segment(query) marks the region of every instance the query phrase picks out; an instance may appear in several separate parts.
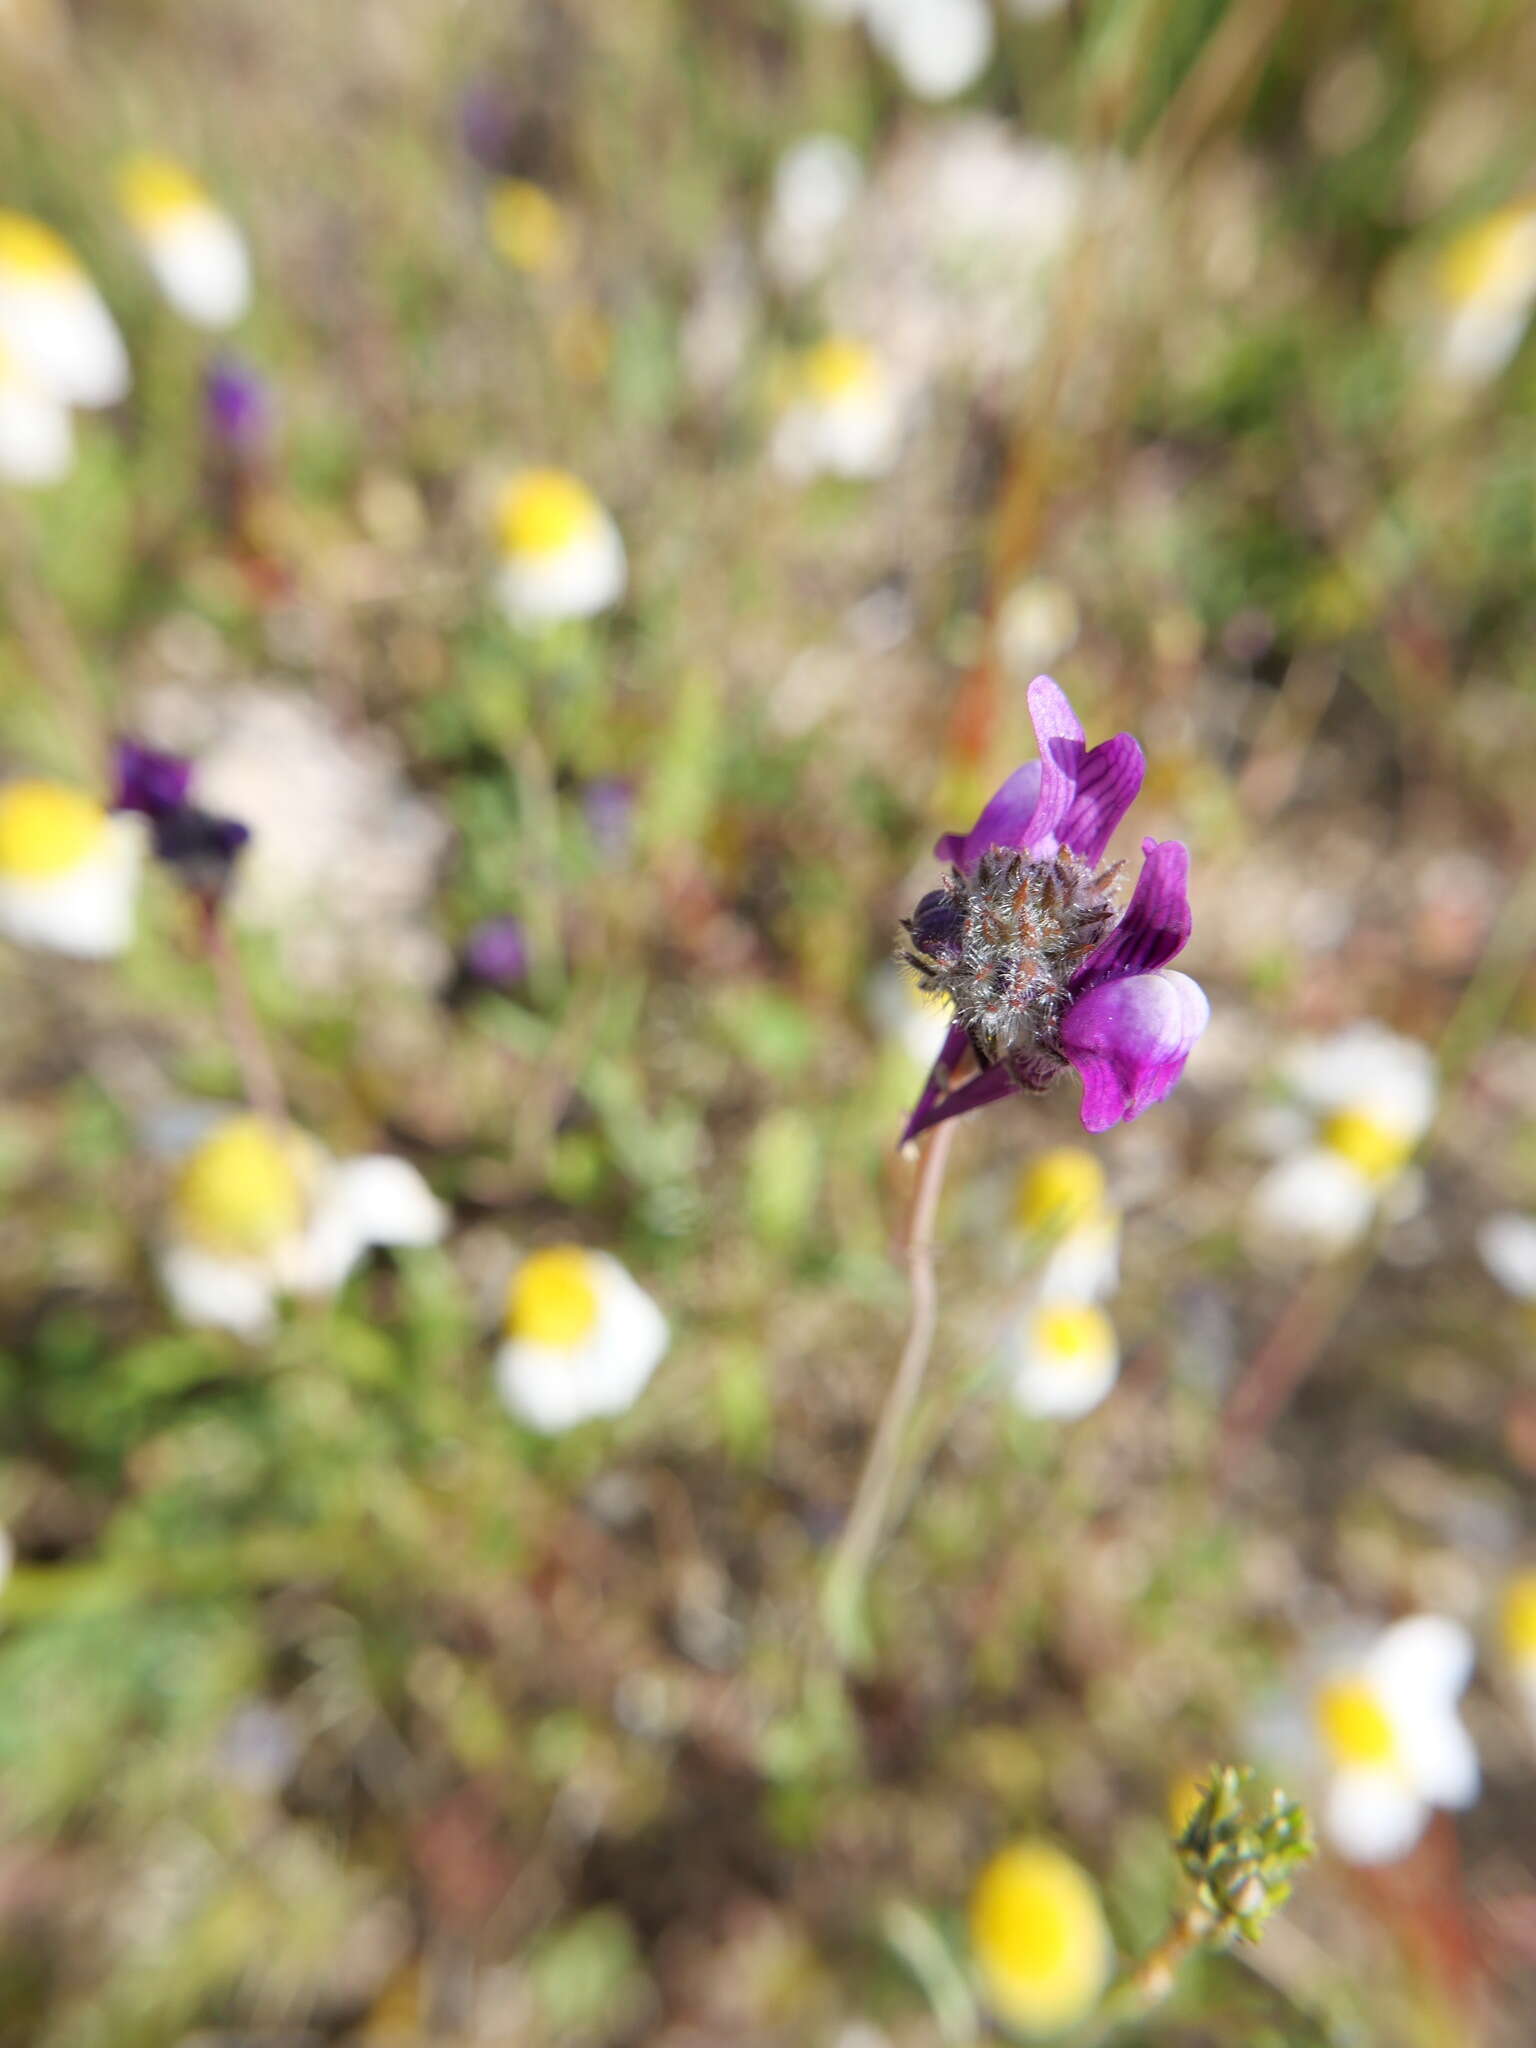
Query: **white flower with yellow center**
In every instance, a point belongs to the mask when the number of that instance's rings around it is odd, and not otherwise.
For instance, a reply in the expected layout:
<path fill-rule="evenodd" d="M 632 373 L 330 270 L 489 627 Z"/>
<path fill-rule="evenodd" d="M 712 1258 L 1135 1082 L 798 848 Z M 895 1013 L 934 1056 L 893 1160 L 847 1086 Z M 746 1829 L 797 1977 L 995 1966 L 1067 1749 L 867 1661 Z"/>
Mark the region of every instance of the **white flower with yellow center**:
<path fill-rule="evenodd" d="M 558 468 L 529 468 L 512 475 L 501 488 L 496 501 L 495 518 L 500 550 L 497 591 L 505 613 L 517 625 L 538 625 L 591 617 L 611 607 L 622 597 L 628 579 L 623 541 L 609 513 L 581 481 Z"/>
<path fill-rule="evenodd" d="M 142 819 L 110 812 L 76 789 L 46 780 L 24 779 L 0 785 L 0 932 L 16 942 L 86 959 L 103 959 L 122 953 L 132 941 L 144 844 Z"/>
<path fill-rule="evenodd" d="M 1505 1586 L 1500 1603 L 1498 1621 L 1500 1649 L 1526 1710 L 1533 1736 L 1536 1737 L 1536 1565 L 1515 1575 Z"/>
<path fill-rule="evenodd" d="M 1503 207 L 1465 228 L 1442 253 L 1438 269 L 1439 311 L 1436 359 L 1442 374 L 1453 383 L 1481 383 L 1500 373 L 1519 347 L 1536 301 L 1536 201 L 1526 200 Z"/>
<path fill-rule="evenodd" d="M 890 372 L 874 349 L 847 335 L 832 335 L 806 350 L 792 369 L 790 400 L 779 418 L 772 445 L 775 462 L 785 474 L 801 481 L 825 473 L 853 479 L 873 478 L 889 473 L 898 457 L 907 415 Z"/>
<path fill-rule="evenodd" d="M 54 230 L 27 215 L 0 209 L 0 336 L 24 373 L 64 403 L 86 407 L 112 405 L 125 396 L 130 384 L 129 362 L 121 334 L 95 286 L 67 243 Z"/>
<path fill-rule="evenodd" d="M 969 1934 L 972 1959 L 984 2003 L 1006 2027 L 1029 2038 L 1056 2035 L 1088 2018 L 1101 2000 L 1114 1964 L 1113 1947 L 1097 1889 L 1088 1874 L 1064 1852 L 1044 1840 L 1024 1840 L 1000 1852 L 983 1868 L 970 1901 Z"/>
<path fill-rule="evenodd" d="M 667 1348 L 670 1330 L 659 1307 L 613 1256 L 573 1246 L 557 1246 L 530 1254 L 517 1269 L 507 1293 L 503 1337 L 495 1359 L 496 1382 L 503 1402 L 517 1419 L 543 1434 L 555 1434 L 594 1418 L 617 1416 L 630 1408 L 644 1390 Z"/>
<path fill-rule="evenodd" d="M 1330 1670 L 1315 1690 L 1311 1702 L 1312 1731 L 1329 1777 L 1321 1811 L 1323 1831 L 1341 1856 L 1357 1864 L 1384 1863 L 1405 1855 L 1418 1840 L 1432 1808 L 1465 1808 L 1477 1797 L 1480 1773 L 1475 1748 L 1456 1710 L 1473 1668 L 1471 1636 L 1458 1623 L 1435 1615 L 1418 1615 L 1390 1626 L 1359 1656 Z"/>
<path fill-rule="evenodd" d="M 70 470 L 74 459 L 74 432 L 67 405 L 23 369 L 9 349 L 0 340 L 0 477 L 22 485 L 45 485 L 59 480 Z"/>
<path fill-rule="evenodd" d="M 1299 1045 L 1282 1071 L 1294 1098 L 1313 1116 L 1312 1129 L 1258 1182 L 1247 1212 L 1250 1235 L 1258 1248 L 1292 1247 L 1321 1256 L 1341 1251 L 1364 1235 L 1382 1204 L 1398 1204 L 1412 1185 L 1406 1171 L 1434 1116 L 1437 1096 L 1436 1065 L 1427 1047 L 1366 1021 L 1328 1039 Z"/>
<path fill-rule="evenodd" d="M 251 301 L 251 268 L 246 242 L 238 227 L 183 166 L 160 155 L 142 154 L 130 158 L 118 172 L 119 205 L 160 288 L 173 307 L 194 325 L 213 330 L 230 328 L 244 316 Z"/>
<path fill-rule="evenodd" d="M 944 101 L 966 91 L 983 73 L 992 55 L 995 39 L 994 24 L 988 0 L 864 0 L 870 36 L 916 97 L 931 101 Z"/>
<path fill-rule="evenodd" d="M 826 273 L 864 181 L 861 158 L 849 142 L 833 134 L 815 134 L 798 140 L 783 152 L 774 169 L 770 207 L 763 235 L 763 254 L 769 269 L 780 284 L 795 290 L 805 286 Z"/>
<path fill-rule="evenodd" d="M 282 1295 L 322 1296 L 334 1292 L 370 1248 L 424 1246 L 441 1241 L 448 1216 L 412 1165 L 389 1155 L 368 1155 L 338 1162 L 307 1134 L 253 1114 L 241 1113 L 221 1118 L 182 1160 L 176 1175 L 157 1257 L 162 1282 L 175 1310 L 188 1323 L 221 1327 L 254 1339 L 271 1328 Z"/>
<path fill-rule="evenodd" d="M 524 178 L 506 177 L 494 181 L 486 201 L 487 228 L 493 247 L 510 267 L 528 276 L 553 276 L 569 268 L 573 253 L 573 242 L 567 216 L 557 200 L 541 186 Z"/>
<path fill-rule="evenodd" d="M 1035 1286 L 1040 1297 L 1087 1303 L 1103 1302 L 1119 1285 L 1120 1215 L 1109 1200 L 1106 1177 L 1098 1158 L 1084 1147 L 1065 1146 L 1046 1150 L 1021 1171 L 1015 1194 L 1014 1220 L 1040 1264 Z"/>
<path fill-rule="evenodd" d="M 1023 1413 L 1036 1417 L 1066 1420 L 1081 1417 L 1099 1405 L 1113 1388 L 1120 1370 L 1120 1351 L 1115 1328 L 1107 1312 L 1095 1302 L 1046 1294 L 1036 1296 L 1009 1327 L 1004 1344 L 1004 1360 L 1013 1400 Z"/>

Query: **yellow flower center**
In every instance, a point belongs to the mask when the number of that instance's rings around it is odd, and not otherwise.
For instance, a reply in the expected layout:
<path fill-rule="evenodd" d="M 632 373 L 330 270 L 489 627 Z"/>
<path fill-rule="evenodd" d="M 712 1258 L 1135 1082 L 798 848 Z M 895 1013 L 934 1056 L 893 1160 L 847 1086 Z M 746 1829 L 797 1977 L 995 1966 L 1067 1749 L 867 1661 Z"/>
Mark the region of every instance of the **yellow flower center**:
<path fill-rule="evenodd" d="M 1318 1732 L 1333 1762 L 1340 1767 L 1384 1768 L 1391 1765 L 1398 1755 L 1398 1742 L 1392 1722 L 1374 1689 L 1363 1679 L 1346 1677 L 1323 1685 L 1314 1704 Z"/>
<path fill-rule="evenodd" d="M 144 154 L 127 159 L 118 172 L 117 189 L 120 206 L 131 224 L 143 233 L 154 230 L 179 214 L 208 209 L 209 203 L 206 193 L 194 178 L 176 162 L 163 156 Z"/>
<path fill-rule="evenodd" d="M 570 251 L 565 216 L 557 203 L 542 187 L 522 179 L 505 177 L 494 186 L 488 202 L 488 229 L 495 249 L 513 268 L 531 275 L 547 275 L 563 267 Z"/>
<path fill-rule="evenodd" d="M 502 547 L 508 555 L 554 555 L 591 536 L 599 526 L 599 510 L 591 494 L 579 480 L 554 468 L 525 471 L 505 485 L 498 508 L 498 526 Z"/>
<path fill-rule="evenodd" d="M 847 337 L 834 336 L 824 340 L 807 351 L 802 361 L 802 376 L 805 389 L 816 402 L 830 406 L 867 394 L 877 386 L 880 378 L 880 368 L 875 353 L 864 344 Z"/>
<path fill-rule="evenodd" d="M 1036 1323 L 1036 1335 L 1040 1349 L 1053 1366 L 1069 1373 L 1096 1370 L 1114 1353 L 1116 1341 L 1113 1326 L 1107 1314 L 1096 1305 L 1058 1302 L 1048 1304 L 1039 1310 Z"/>
<path fill-rule="evenodd" d="M 970 1906 L 970 1944 L 988 2003 L 1000 2018 L 1023 2033 L 1046 2034 L 1060 2031 L 1089 2014 L 1101 1996 L 1111 1962 L 1110 1943 L 1097 1893 L 1089 1877 L 1067 1855 L 1045 1843 L 1022 1843 L 997 1855 L 981 1873 Z"/>
<path fill-rule="evenodd" d="M 302 1229 L 308 1204 L 303 1152 L 294 1135 L 256 1115 L 238 1115 L 222 1123 L 184 1162 L 174 1188 L 173 1207 L 179 1229 L 208 1252 L 231 1257 L 261 1257 Z"/>
<path fill-rule="evenodd" d="M 1093 1218 L 1103 1207 L 1106 1197 L 1106 1177 L 1097 1157 L 1082 1147 L 1064 1146 L 1047 1151 L 1026 1168 L 1019 1178 L 1015 1200 L 1015 1221 L 1024 1232 L 1038 1236 L 1058 1236 Z"/>
<path fill-rule="evenodd" d="M 64 281 L 78 279 L 80 267 L 69 245 L 51 228 L 29 216 L 0 209 L 0 270 L 8 270 L 32 280 Z"/>
<path fill-rule="evenodd" d="M 1334 1113 L 1324 1124 L 1321 1135 L 1324 1145 L 1350 1162 L 1368 1179 L 1378 1181 L 1388 1179 L 1406 1164 L 1414 1148 L 1412 1139 L 1377 1120 L 1364 1111 L 1345 1108 Z"/>
<path fill-rule="evenodd" d="M 1536 208 L 1517 205 L 1500 209 L 1462 232 L 1451 243 L 1440 260 L 1440 283 L 1445 296 L 1457 306 L 1485 302 L 1494 309 L 1512 308 L 1536 293 Z"/>
<path fill-rule="evenodd" d="M 556 1247 L 529 1255 L 515 1275 L 508 1293 L 505 1324 L 509 1337 L 553 1348 L 572 1349 L 586 1339 L 597 1325 L 599 1302 L 590 1255 L 578 1247 Z"/>
<path fill-rule="evenodd" d="M 97 850 L 107 826 L 106 814 L 102 807 L 75 789 L 41 780 L 23 780 L 0 788 L 0 876 L 27 881 L 50 879 L 75 869 Z"/>
<path fill-rule="evenodd" d="M 1536 1663 L 1536 1568 L 1519 1575 L 1506 1587 L 1501 1604 L 1500 1625 L 1503 1644 L 1509 1659 L 1518 1665 Z"/>

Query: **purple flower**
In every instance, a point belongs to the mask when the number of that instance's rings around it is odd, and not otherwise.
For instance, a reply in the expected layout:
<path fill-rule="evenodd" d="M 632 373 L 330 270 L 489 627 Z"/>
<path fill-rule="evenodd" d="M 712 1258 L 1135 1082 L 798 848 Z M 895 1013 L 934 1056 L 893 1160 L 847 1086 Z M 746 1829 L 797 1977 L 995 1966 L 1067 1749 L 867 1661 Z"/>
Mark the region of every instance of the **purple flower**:
<path fill-rule="evenodd" d="M 950 874 L 903 925 L 910 943 L 904 954 L 926 991 L 947 997 L 956 1017 L 904 1133 L 903 1143 L 940 1122 L 1019 1092 L 1041 1092 L 1070 1063 L 1083 1079 L 1082 1121 L 1091 1133 L 1134 1118 L 1172 1092 L 1210 1013 L 1198 984 L 1167 966 L 1189 940 L 1188 850 L 1178 841 L 1143 840 L 1144 865 L 1123 916 L 1109 893 L 1121 864 L 1098 871 L 1109 839 L 1139 792 L 1146 764 L 1135 738 L 1123 733 L 1089 750 L 1067 698 L 1048 676 L 1033 681 L 1028 698 L 1040 759 L 1018 769 L 996 792 L 969 833 L 941 836 L 934 854 L 950 863 Z M 980 1070 L 962 1079 L 960 1070 L 972 1062 Z"/>
<path fill-rule="evenodd" d="M 523 924 L 514 917 L 505 916 L 480 922 L 471 932 L 465 946 L 463 961 L 465 970 L 476 979 L 492 985 L 509 986 L 520 982 L 526 974 L 528 965 L 528 948 Z"/>
<path fill-rule="evenodd" d="M 119 738 L 115 746 L 113 810 L 138 812 L 149 820 L 155 855 L 174 869 L 183 883 L 210 912 L 217 908 L 228 887 L 237 857 L 250 838 L 249 828 L 239 821 L 211 814 L 189 802 L 192 764 L 181 757 L 150 748 L 128 738 Z"/>
<path fill-rule="evenodd" d="M 210 441 L 230 455 L 247 461 L 263 453 L 271 440 L 273 409 L 270 387 L 257 371 L 235 357 L 221 355 L 208 365 L 204 378 L 203 396 L 205 424 Z"/>
<path fill-rule="evenodd" d="M 582 792 L 582 803 L 589 831 L 599 851 L 609 858 L 617 858 L 627 849 L 633 826 L 635 802 L 633 785 L 625 778 L 614 776 L 596 778 L 587 783 Z"/>

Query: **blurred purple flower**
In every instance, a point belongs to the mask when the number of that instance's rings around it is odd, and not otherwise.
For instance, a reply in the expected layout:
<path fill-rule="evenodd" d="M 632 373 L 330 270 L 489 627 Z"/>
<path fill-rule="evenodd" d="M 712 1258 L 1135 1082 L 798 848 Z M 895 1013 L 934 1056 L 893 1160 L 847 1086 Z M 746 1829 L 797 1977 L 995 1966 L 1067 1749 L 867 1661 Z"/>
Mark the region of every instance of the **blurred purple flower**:
<path fill-rule="evenodd" d="M 941 836 L 934 854 L 952 865 L 948 879 L 922 899 L 905 928 L 911 943 L 905 955 L 926 990 L 949 999 L 956 1017 L 903 1135 L 903 1143 L 941 1122 L 1019 1092 L 1040 1092 L 1070 1063 L 1083 1079 L 1082 1122 L 1093 1133 L 1134 1118 L 1171 1093 L 1210 1014 L 1207 1000 L 1195 981 L 1167 967 L 1189 938 L 1188 854 L 1181 842 L 1143 840 L 1144 863 L 1128 907 L 1118 919 L 1109 891 L 1120 865 L 1098 872 L 1108 841 L 1138 794 L 1146 767 L 1138 742 L 1123 733 L 1089 750 L 1071 705 L 1054 681 L 1042 675 L 1031 684 L 1028 698 L 1040 759 L 1020 767 L 996 792 L 969 833 Z M 959 1082 L 961 1068 L 973 1059 L 981 1071 Z"/>
<path fill-rule="evenodd" d="M 193 765 L 184 758 L 144 746 L 130 738 L 119 738 L 115 745 L 113 810 L 136 812 L 149 820 L 155 856 L 170 865 L 190 892 L 211 912 L 217 908 L 229 885 L 237 857 L 250 838 L 249 829 L 240 821 L 206 812 L 189 801 Z"/>
<path fill-rule="evenodd" d="M 466 943 L 463 957 L 465 970 L 477 980 L 497 986 L 509 986 L 521 982 L 527 971 L 529 954 L 523 924 L 515 917 L 505 916 L 482 922 L 473 929 Z"/>
<path fill-rule="evenodd" d="M 246 461 L 264 452 L 271 438 L 274 411 L 270 387 L 260 373 L 237 358 L 222 355 L 209 363 L 204 376 L 204 421 L 210 441 L 231 455 Z"/>
<path fill-rule="evenodd" d="M 611 858 L 626 851 L 632 828 L 635 798 L 632 783 L 621 777 L 597 778 L 586 784 L 582 792 L 582 805 L 591 836 L 600 851 Z"/>
<path fill-rule="evenodd" d="M 459 143 L 466 156 L 481 168 L 494 174 L 505 171 L 511 156 L 517 124 L 515 112 L 505 92 L 486 78 L 471 81 L 463 90 L 457 104 L 457 128 Z"/>

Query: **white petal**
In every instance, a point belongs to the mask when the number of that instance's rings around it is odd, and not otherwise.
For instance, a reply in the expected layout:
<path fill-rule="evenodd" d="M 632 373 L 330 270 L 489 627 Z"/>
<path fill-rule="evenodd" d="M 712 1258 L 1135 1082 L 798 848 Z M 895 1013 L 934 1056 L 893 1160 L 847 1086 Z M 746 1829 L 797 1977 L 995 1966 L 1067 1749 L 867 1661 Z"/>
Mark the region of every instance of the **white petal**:
<path fill-rule="evenodd" d="M 1317 1147 L 1280 1162 L 1261 1179 L 1250 1198 L 1247 1220 L 1249 1236 L 1261 1247 L 1290 1245 L 1322 1255 L 1343 1249 L 1358 1239 L 1370 1225 L 1377 1197 L 1370 1183 L 1345 1157 L 1327 1148 Z"/>
<path fill-rule="evenodd" d="M 1121 1220 L 1115 1212 L 1080 1225 L 1068 1231 L 1047 1255 L 1034 1284 L 1041 1300 L 1064 1299 L 1097 1304 L 1111 1296 L 1119 1285 Z"/>
<path fill-rule="evenodd" d="M 275 1291 L 270 1274 L 263 1268 L 247 1262 L 222 1258 L 185 1243 L 167 1243 L 160 1248 L 157 1261 L 162 1284 L 175 1312 L 188 1324 L 226 1328 L 249 1339 L 261 1336 L 271 1328 L 275 1318 Z"/>
<path fill-rule="evenodd" d="M 47 391 L 8 376 L 0 381 L 0 475 L 24 485 L 45 485 L 59 480 L 69 471 L 74 459 L 74 434 L 68 409 Z"/>
<path fill-rule="evenodd" d="M 1429 1814 L 1425 1803 L 1401 1778 L 1389 1771 L 1357 1769 L 1340 1772 L 1330 1782 L 1323 1805 L 1322 1830 L 1340 1854 L 1350 1862 L 1366 1865 L 1391 1862 L 1405 1855 L 1417 1842 Z"/>
<path fill-rule="evenodd" d="M 192 323 L 216 331 L 238 323 L 248 309 L 251 295 L 250 264 L 245 242 L 232 221 L 214 207 L 188 207 L 164 219 L 142 238 L 145 254 L 158 283 L 172 305 Z"/>
<path fill-rule="evenodd" d="M 440 1242 L 447 1228 L 448 1212 L 436 1198 L 417 1169 L 407 1161 L 391 1155 L 369 1155 L 342 1162 L 334 1173 L 335 1197 L 346 1207 L 363 1244 L 374 1246 L 428 1246 Z"/>
<path fill-rule="evenodd" d="M 1439 370 L 1451 383 L 1480 385 L 1499 374 L 1519 349 L 1530 315 L 1530 306 L 1507 307 L 1470 304 L 1457 309 L 1445 321 L 1439 334 L 1436 358 Z"/>
<path fill-rule="evenodd" d="M 1400 1036 L 1370 1019 L 1326 1039 L 1306 1041 L 1294 1048 L 1281 1069 L 1294 1091 L 1321 1111 L 1346 1110 L 1357 1112 L 1414 1141 L 1423 1135 L 1433 1118 L 1437 1095 L 1437 1069 L 1433 1055 L 1421 1042 Z"/>
<path fill-rule="evenodd" d="M 0 877 L 0 932 L 17 943 L 49 949 L 77 958 L 106 959 L 124 952 L 132 941 L 144 842 L 142 820 L 133 816 L 115 816 L 107 819 L 100 846 L 69 872 L 46 878 Z"/>
<path fill-rule="evenodd" d="M 1510 1212 L 1490 1216 L 1480 1227 L 1477 1234 L 1477 1248 L 1488 1271 L 1505 1289 L 1520 1300 L 1536 1300 L 1536 1217 Z"/>
<path fill-rule="evenodd" d="M 1455 1699 L 1467 1687 L 1476 1653 L 1471 1636 L 1461 1624 L 1447 1617 L 1420 1613 L 1390 1625 L 1373 1644 L 1365 1660 L 1365 1672 L 1392 1708 L 1399 1699 L 1430 1698 L 1442 1705 Z"/>
<path fill-rule="evenodd" d="M 935 101 L 948 99 L 966 90 L 984 71 L 993 51 L 994 31 L 988 0 L 866 0 L 870 33 L 916 97 Z"/>
<path fill-rule="evenodd" d="M 592 1253 L 592 1274 L 598 1293 L 598 1324 L 587 1340 L 573 1347 L 556 1347 L 510 1338 L 496 1352 L 495 1373 L 500 1396 L 511 1412 L 530 1427 L 552 1435 L 593 1418 L 616 1416 L 631 1407 L 644 1389 L 665 1352 L 670 1333 L 659 1307 L 612 1256 Z"/>
<path fill-rule="evenodd" d="M 841 137 L 827 134 L 808 136 L 782 153 L 775 170 L 770 213 L 764 232 L 764 257 L 779 282 L 792 288 L 805 285 L 823 273 L 832 258 L 837 241 L 862 184 L 864 168 L 856 150 Z"/>
<path fill-rule="evenodd" d="M 1447 1808 L 1466 1808 L 1475 1802 L 1480 1788 L 1480 1766 L 1470 1734 L 1453 1708 L 1428 1702 L 1396 1717 L 1405 1770 L 1418 1793 L 1430 1803 Z"/>
<path fill-rule="evenodd" d="M 0 272 L 0 334 L 17 359 L 39 384 L 68 404 L 87 407 L 112 405 L 126 395 L 130 385 L 129 363 L 122 336 L 93 284 L 85 276 L 31 281 Z"/>
<path fill-rule="evenodd" d="M 596 531 L 557 552 L 504 557 L 498 572 L 496 589 L 505 613 L 515 624 L 545 624 L 594 616 L 620 600 L 627 585 L 627 562 L 622 537 L 606 513 Z"/>

